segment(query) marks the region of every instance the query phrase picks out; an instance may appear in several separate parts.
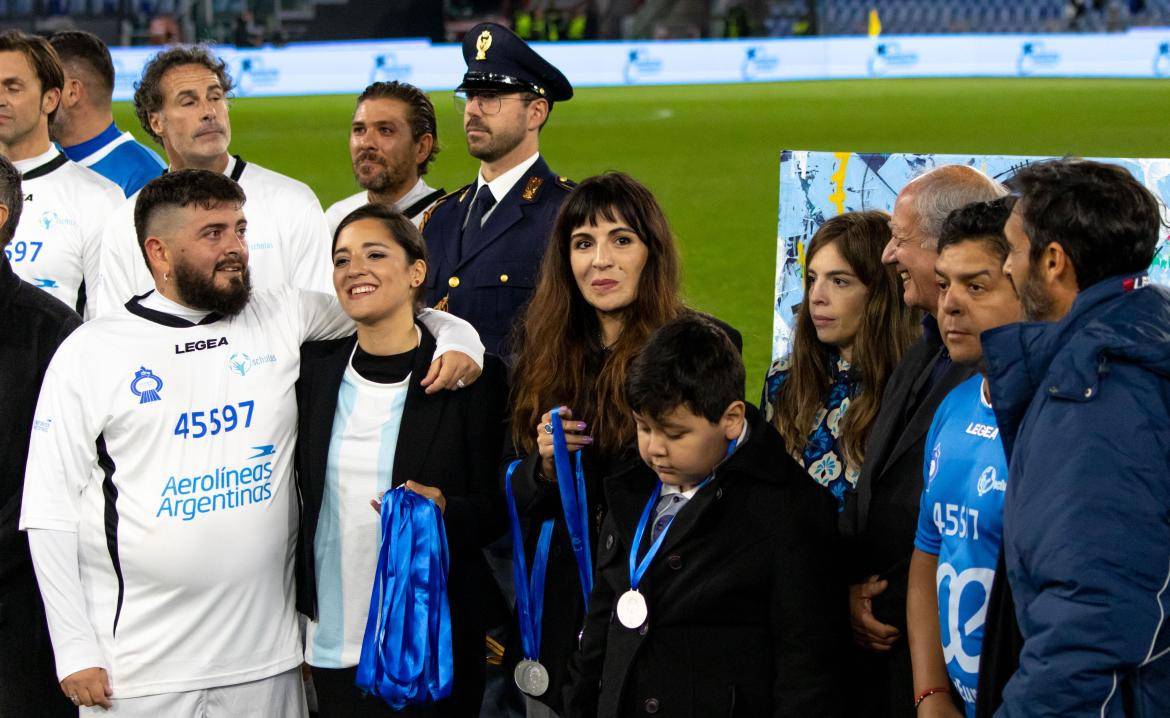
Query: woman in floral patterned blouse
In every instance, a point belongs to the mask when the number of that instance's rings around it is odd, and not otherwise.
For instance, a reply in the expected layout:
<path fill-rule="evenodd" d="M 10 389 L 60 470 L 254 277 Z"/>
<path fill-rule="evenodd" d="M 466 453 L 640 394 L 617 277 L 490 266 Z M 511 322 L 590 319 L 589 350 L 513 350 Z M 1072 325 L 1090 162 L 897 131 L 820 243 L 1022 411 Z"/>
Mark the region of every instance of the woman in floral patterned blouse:
<path fill-rule="evenodd" d="M 902 302 L 900 283 L 893 267 L 882 265 L 881 252 L 890 239 L 889 215 L 881 210 L 845 213 L 824 222 L 807 247 L 804 298 L 797 315 L 791 354 L 773 363 L 765 381 L 764 411 L 786 442 L 787 448 L 817 482 L 827 487 L 837 499 L 839 511 L 844 507 L 846 494 L 856 486 L 867 440 L 887 380 L 906 348 L 916 336 L 918 323 L 913 311 Z"/>

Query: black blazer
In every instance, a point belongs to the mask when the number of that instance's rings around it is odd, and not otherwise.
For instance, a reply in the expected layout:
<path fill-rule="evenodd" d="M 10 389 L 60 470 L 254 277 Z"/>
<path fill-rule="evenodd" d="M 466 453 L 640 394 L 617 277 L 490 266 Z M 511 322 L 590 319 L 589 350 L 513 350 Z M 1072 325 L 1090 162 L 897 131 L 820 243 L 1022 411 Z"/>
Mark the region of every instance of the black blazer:
<path fill-rule="evenodd" d="M 656 476 L 642 463 L 604 481 L 609 511 L 602 528 L 597 560 L 597 576 L 581 648 L 570 661 L 571 685 L 565 690 L 566 718 L 629 716 L 655 712 L 674 717 L 841 716 L 840 660 L 847 632 L 845 597 L 839 581 L 835 501 L 788 456 L 780 436 L 749 406 L 750 433 L 747 440 L 679 514 L 639 587 L 650 607 L 645 629 L 628 629 L 615 619 L 616 599 L 629 588 L 628 557 L 638 520 L 655 486 Z M 649 531 L 643 537 L 640 557 L 650 545 Z"/>
<path fill-rule="evenodd" d="M 944 352 L 938 333 L 929 329 L 907 351 L 888 381 L 870 437 L 856 491 L 848 497 L 842 523 L 846 553 L 852 564 L 850 582 L 857 583 L 876 573 L 889 582 L 885 590 L 871 600 L 875 619 L 898 628 L 903 635 L 889 652 L 877 653 L 855 648 L 856 672 L 859 677 L 855 697 L 869 716 L 911 718 L 915 715 L 913 679 L 907 640 L 906 607 L 909 564 L 913 549 L 922 491 L 925 438 L 938 406 L 948 393 L 974 373 L 972 367 L 952 363 L 930 387 L 931 374 Z"/>
<path fill-rule="evenodd" d="M 518 512 L 527 524 L 524 540 L 530 568 L 541 523 L 550 518 L 554 520 L 554 530 L 547 570 L 540 653 L 550 677 L 549 690 L 537 699 L 561 713 L 563 689 L 568 680 L 568 658 L 578 647 L 578 637 L 585 621 L 585 607 L 575 557 L 565 523 L 558 485 L 554 482 L 541 479 L 537 475 L 541 462 L 536 451 L 525 455 L 516 455 L 510 438 L 506 445 L 503 469 L 514 459 L 523 459 L 511 478 Z M 596 561 L 598 532 L 606 513 L 605 495 L 602 484 L 605 478 L 642 463 L 635 445 L 630 444 L 610 456 L 590 446 L 582 450 L 589 518 L 591 554 Z M 513 635 L 507 646 L 506 667 L 513 666 L 523 657 L 518 635 Z M 725 330 L 737 349 L 742 353 L 742 336 L 735 328 L 713 317 L 702 315 Z"/>
<path fill-rule="evenodd" d="M 482 377 L 467 388 L 427 395 L 419 383 L 429 367 L 437 343 L 425 327 L 420 324 L 421 340 L 414 360 L 393 466 L 392 487 L 410 480 L 441 489 L 447 502 L 444 518 L 450 557 L 448 588 L 455 658 L 454 710 L 447 715 L 477 715 L 483 687 L 485 625 L 481 609 L 485 597 L 497 591 L 481 548 L 501 535 L 506 527 L 505 507 L 497 483 L 498 451 L 503 438 L 507 391 L 502 363 L 494 356 L 486 355 Z M 296 561 L 297 609 L 311 618 L 317 618 L 314 542 L 325 482 L 326 465 L 339 387 L 357 338 L 352 336 L 343 339 L 306 343 L 301 350 L 301 376 L 296 386 L 299 413 L 296 471 L 302 506 Z"/>
<path fill-rule="evenodd" d="M 504 342 L 511 329 L 514 318 L 527 303 L 534 290 L 537 273 L 557 213 L 574 184 L 552 172 L 541 156 L 494 208 L 481 230 L 474 247 L 462 248 L 462 229 L 474 198 L 475 182 L 463 187 L 440 200 L 423 218 L 422 232 L 428 248 L 427 303 L 433 307 L 446 298 L 446 309 L 473 324 L 489 353 L 503 354 Z"/>

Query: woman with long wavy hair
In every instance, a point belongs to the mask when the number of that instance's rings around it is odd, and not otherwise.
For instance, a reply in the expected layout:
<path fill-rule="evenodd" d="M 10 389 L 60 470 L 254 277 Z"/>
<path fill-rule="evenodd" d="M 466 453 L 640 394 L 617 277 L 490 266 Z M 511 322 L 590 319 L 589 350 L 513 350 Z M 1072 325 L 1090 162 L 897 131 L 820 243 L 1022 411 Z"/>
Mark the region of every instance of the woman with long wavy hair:
<path fill-rule="evenodd" d="M 856 486 L 868 439 L 886 383 L 902 355 L 918 333 L 918 320 L 903 302 L 896 270 L 881 263 L 882 250 L 890 238 L 889 215 L 881 210 L 844 213 L 825 222 L 814 235 L 807 248 L 804 298 L 797 316 L 791 353 L 772 365 L 765 383 L 764 412 L 783 438 L 789 451 L 816 481 L 829 489 L 843 510 L 846 495 Z"/>
<path fill-rule="evenodd" d="M 589 541 L 594 544 L 606 507 L 600 481 L 627 462 L 638 461 L 635 421 L 622 393 L 627 368 L 654 330 L 689 310 L 681 300 L 679 256 L 665 216 L 651 192 L 627 174 L 611 172 L 582 181 L 569 195 L 559 213 L 542 263 L 534 295 L 516 330 L 517 355 L 513 370 L 511 430 L 515 456 L 524 458 L 511 477 L 518 511 L 534 526 L 554 518 L 553 546 L 547 571 L 540 655 L 551 681 L 539 700 L 554 712 L 561 710 L 561 690 L 567 678 L 566 665 L 584 621 L 584 604 L 577 567 L 565 524 L 553 458 L 550 409 L 559 405 L 569 451 L 581 451 L 586 481 Z M 738 332 L 722 324 L 737 347 L 743 346 Z M 531 530 L 525 540 L 530 557 L 535 539 Z M 530 716 L 546 709 L 530 704 Z"/>

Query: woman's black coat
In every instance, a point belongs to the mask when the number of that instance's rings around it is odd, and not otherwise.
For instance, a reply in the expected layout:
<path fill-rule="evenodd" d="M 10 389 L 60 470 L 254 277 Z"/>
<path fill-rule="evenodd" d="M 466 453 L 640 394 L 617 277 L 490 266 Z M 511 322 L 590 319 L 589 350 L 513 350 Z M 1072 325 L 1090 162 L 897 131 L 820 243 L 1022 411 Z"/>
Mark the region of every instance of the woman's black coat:
<path fill-rule="evenodd" d="M 481 609 L 498 591 L 481 549 L 502 534 L 506 527 L 506 513 L 497 478 L 499 451 L 505 430 L 506 386 L 503 364 L 488 354 L 481 377 L 467 388 L 427 395 L 419 382 L 426 374 L 435 349 L 435 340 L 425 327 L 418 323 L 421 335 L 410 378 L 393 465 L 392 487 L 410 480 L 442 490 L 447 503 L 444 518 L 450 557 L 448 585 L 455 659 L 455 690 L 442 715 L 477 716 L 483 691 L 485 621 Z M 326 466 L 339 388 L 356 341 L 355 335 L 344 339 L 306 343 L 301 350 L 301 377 L 297 385 L 299 417 L 296 465 L 302 508 L 297 554 L 297 609 L 313 619 L 317 617 L 314 542 L 325 482 Z"/>

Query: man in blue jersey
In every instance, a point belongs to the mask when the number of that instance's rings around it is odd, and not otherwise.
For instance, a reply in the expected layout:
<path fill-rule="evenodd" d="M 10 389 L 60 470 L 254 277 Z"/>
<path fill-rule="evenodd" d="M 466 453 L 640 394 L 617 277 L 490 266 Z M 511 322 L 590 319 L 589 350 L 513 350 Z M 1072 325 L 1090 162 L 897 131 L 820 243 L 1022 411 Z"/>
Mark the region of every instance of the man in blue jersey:
<path fill-rule="evenodd" d="M 157 154 L 134 139 L 129 132 L 120 131 L 113 120 L 111 105 L 115 79 L 114 66 L 107 46 L 95 35 L 82 31 L 63 31 L 54 34 L 49 41 L 58 54 L 66 78 L 59 107 L 50 127 L 51 134 L 68 158 L 104 176 L 120 186 L 126 196 L 130 196 L 146 183 L 163 172 L 166 166 Z"/>
<path fill-rule="evenodd" d="M 939 293 L 938 317 L 943 340 L 954 362 L 978 366 L 981 371 L 952 390 L 938 408 L 927 436 L 922 498 L 914 551 L 910 563 L 907 618 L 914 679 L 915 703 L 919 716 L 973 716 L 984 620 L 1002 534 L 1002 511 L 1008 472 L 985 376 L 980 336 L 986 330 L 1021 320 L 1021 304 L 1002 266 L 1010 250 L 1002 228 L 1011 212 L 1012 197 L 968 205 L 951 213 L 943 226 L 935 269 Z"/>

